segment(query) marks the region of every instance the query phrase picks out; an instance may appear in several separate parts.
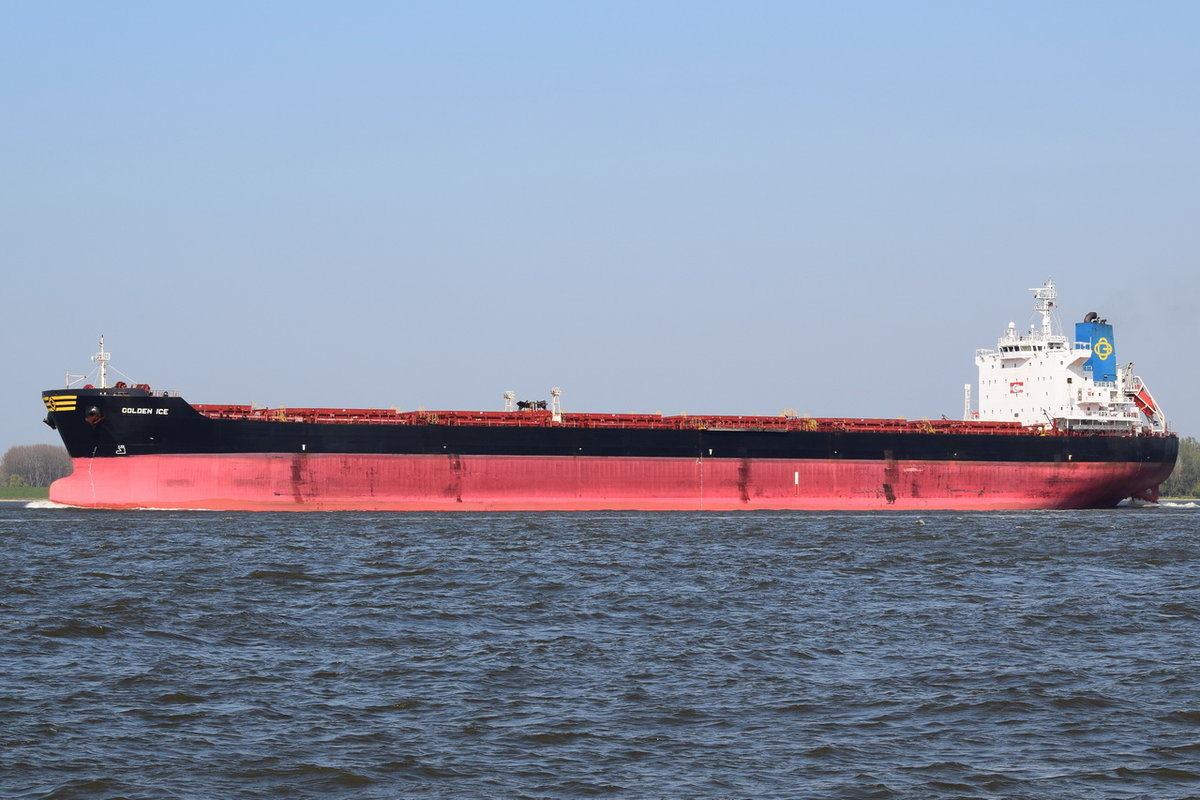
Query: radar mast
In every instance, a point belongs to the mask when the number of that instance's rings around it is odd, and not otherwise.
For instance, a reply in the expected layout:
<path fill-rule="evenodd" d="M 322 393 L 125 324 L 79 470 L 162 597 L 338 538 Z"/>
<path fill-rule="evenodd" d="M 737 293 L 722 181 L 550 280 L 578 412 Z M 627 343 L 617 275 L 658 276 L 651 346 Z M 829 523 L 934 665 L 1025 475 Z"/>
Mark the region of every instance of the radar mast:
<path fill-rule="evenodd" d="M 1052 335 L 1052 310 L 1055 306 L 1057 294 L 1053 280 L 1047 280 L 1043 287 L 1029 289 L 1035 293 L 1035 303 L 1034 310 L 1042 314 L 1042 335 L 1048 337 Z"/>
<path fill-rule="evenodd" d="M 104 336 L 101 335 L 99 341 L 99 352 L 95 354 L 92 358 L 99 366 L 99 372 L 98 376 L 99 384 L 99 388 L 103 389 L 108 388 L 107 379 L 107 364 L 112 355 L 104 350 Z"/>

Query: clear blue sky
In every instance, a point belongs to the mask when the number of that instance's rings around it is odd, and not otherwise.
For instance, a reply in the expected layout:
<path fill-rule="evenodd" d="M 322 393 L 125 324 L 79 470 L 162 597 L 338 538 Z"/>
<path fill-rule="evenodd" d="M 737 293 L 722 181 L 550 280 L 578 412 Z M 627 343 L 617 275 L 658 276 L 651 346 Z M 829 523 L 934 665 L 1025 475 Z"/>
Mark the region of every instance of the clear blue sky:
<path fill-rule="evenodd" d="M 499 409 L 505 389 L 532 400 L 561 385 L 566 410 L 774 414 L 788 407 L 817 416 L 959 417 L 976 347 L 991 347 L 1009 321 L 1032 322 L 1030 287 L 1057 280 L 1065 325 L 1094 309 L 1115 323 L 1120 361 L 1134 360 L 1178 431 L 1200 436 L 1196 367 L 1197 223 L 1200 218 L 1200 4 L 1189 2 L 501 2 L 9 3 L 0 30 L 0 257 L 3 261 L 5 381 L 0 389 L 0 447 L 58 440 L 43 424 L 39 391 L 87 369 L 102 332 L 124 374 L 199 402 Z"/>

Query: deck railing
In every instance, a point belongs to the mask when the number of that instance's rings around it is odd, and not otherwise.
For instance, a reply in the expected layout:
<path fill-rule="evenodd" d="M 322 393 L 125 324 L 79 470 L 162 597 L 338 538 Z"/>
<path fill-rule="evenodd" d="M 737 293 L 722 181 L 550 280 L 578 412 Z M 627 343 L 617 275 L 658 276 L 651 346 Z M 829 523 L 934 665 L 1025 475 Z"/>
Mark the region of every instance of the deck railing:
<path fill-rule="evenodd" d="M 738 431 L 816 431 L 918 433 L 1031 434 L 1050 433 L 1049 427 L 1027 428 L 1016 422 L 972 421 L 937 419 L 820 418 L 787 416 L 744 416 L 564 413 L 561 422 L 555 422 L 550 410 L 534 410 L 507 412 L 426 410 L 402 411 L 387 409 L 267 408 L 245 405 L 194 405 L 198 412 L 213 419 L 320 424 L 343 424 L 552 427 L 607 429 L 648 429 Z"/>

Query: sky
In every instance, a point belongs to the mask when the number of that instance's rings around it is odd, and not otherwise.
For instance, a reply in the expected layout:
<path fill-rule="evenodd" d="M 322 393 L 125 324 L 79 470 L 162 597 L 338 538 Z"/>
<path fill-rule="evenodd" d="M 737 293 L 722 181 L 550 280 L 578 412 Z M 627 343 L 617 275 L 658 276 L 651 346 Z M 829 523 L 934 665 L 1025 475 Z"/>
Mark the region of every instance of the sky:
<path fill-rule="evenodd" d="M 38 394 L 88 370 L 102 334 L 119 374 L 199 403 L 500 410 L 506 389 L 537 400 L 559 385 L 565 411 L 899 417 L 960 418 L 977 348 L 992 347 L 1009 322 L 1036 323 L 1030 288 L 1055 280 L 1064 327 L 1095 310 L 1115 324 L 1118 359 L 1135 363 L 1177 432 L 1200 436 L 1195 309 L 1200 297 L 1197 233 L 1200 216 L 1200 4 L 1189 2 L 504 2 L 214 2 L 9 3 L 0 32 L 0 260 L 4 287 L 0 446 L 54 442 Z"/>

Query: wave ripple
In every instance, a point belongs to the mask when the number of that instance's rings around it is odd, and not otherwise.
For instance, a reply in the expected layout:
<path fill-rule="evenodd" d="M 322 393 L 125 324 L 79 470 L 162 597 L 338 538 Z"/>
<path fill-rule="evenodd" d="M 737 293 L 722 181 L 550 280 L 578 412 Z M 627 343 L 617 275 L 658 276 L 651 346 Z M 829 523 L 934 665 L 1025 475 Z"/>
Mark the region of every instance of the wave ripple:
<path fill-rule="evenodd" d="M 1183 798 L 1200 796 L 1200 709 L 1194 695 L 1200 680 L 1200 544 L 1188 509 L 996 514 L 517 514 L 491 515 L 107 513 L 0 503 L 0 603 L 6 630 L 0 641 L 1 796 L 18 798 L 643 797 Z"/>

